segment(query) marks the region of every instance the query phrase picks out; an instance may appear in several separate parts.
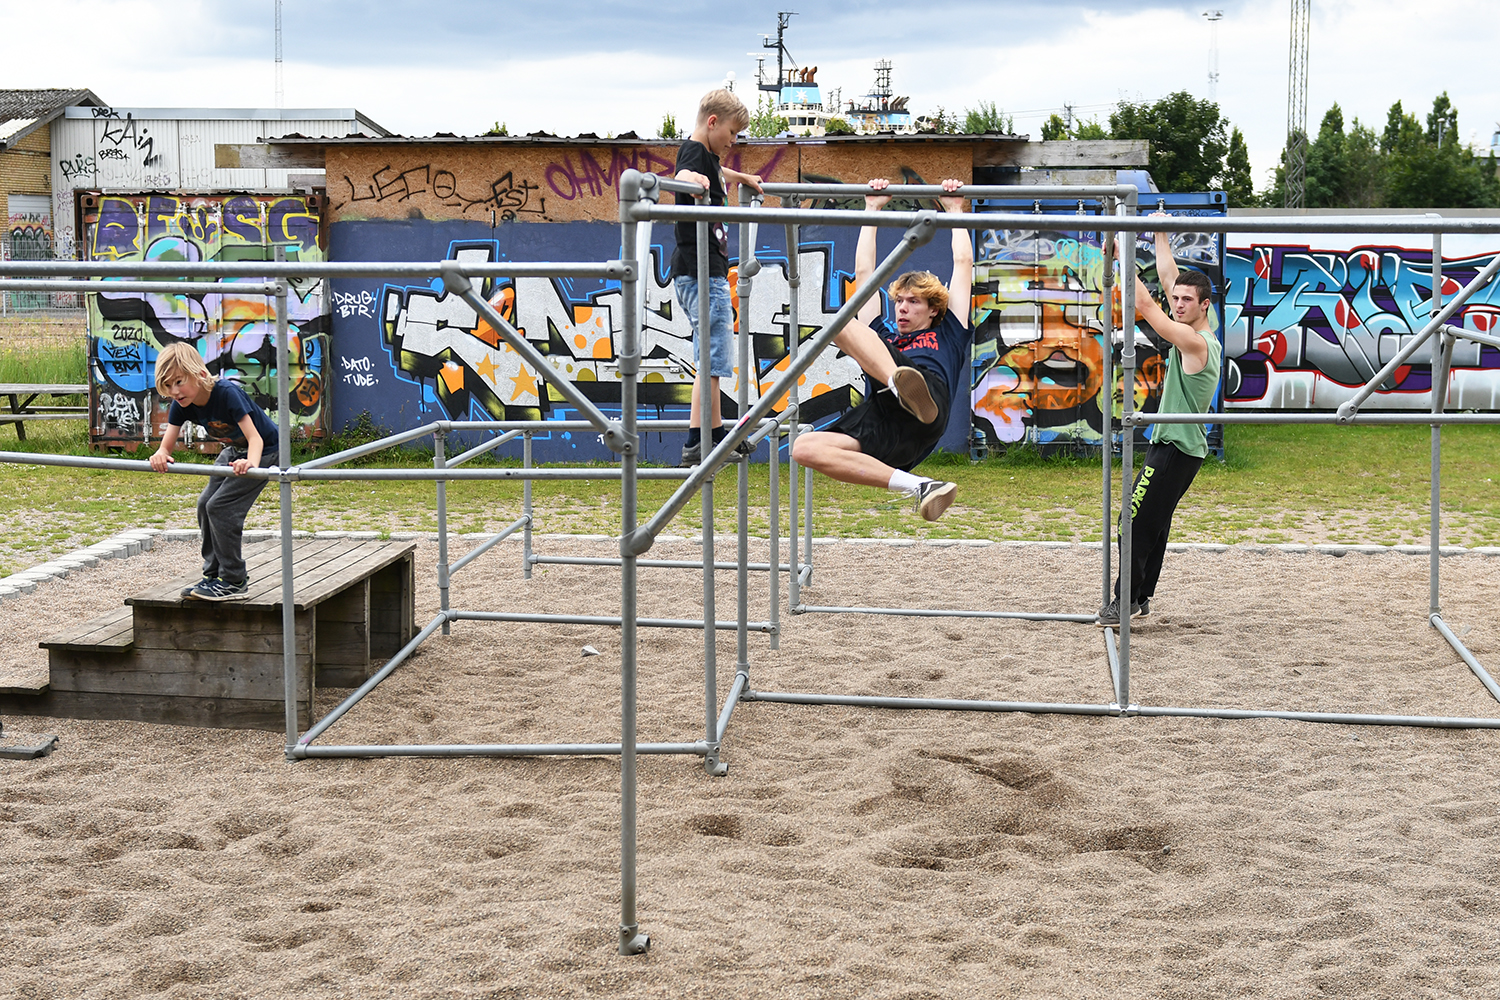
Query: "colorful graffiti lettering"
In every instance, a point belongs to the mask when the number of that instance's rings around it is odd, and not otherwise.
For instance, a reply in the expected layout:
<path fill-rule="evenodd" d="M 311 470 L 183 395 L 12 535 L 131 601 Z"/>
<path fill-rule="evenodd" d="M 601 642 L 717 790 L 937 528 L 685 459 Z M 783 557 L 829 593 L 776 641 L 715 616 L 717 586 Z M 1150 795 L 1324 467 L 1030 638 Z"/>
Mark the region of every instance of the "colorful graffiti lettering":
<path fill-rule="evenodd" d="M 385 285 L 379 294 L 382 340 L 397 378 L 422 386 L 422 408 L 455 419 L 535 419 L 550 412 L 555 399 L 546 391 L 544 375 L 526 363 L 464 301 L 430 285 L 406 286 Z M 520 278 L 496 283 L 485 292 L 503 318 L 546 355 L 555 375 L 586 386 L 590 396 L 601 402 L 619 402 L 619 384 L 615 337 L 622 324 L 621 293 L 614 287 L 577 301 L 565 298 L 558 283 L 546 278 Z M 680 406 L 689 402 L 694 369 L 690 321 L 677 305 L 672 284 L 659 278 L 646 282 L 639 398 L 643 406 Z M 784 269 L 767 260 L 751 300 L 750 330 L 773 332 L 751 336 L 751 360 L 755 373 L 748 390 L 752 402 L 786 369 L 791 332 L 786 304 L 790 290 Z M 803 418 L 813 420 L 846 409 L 862 390 L 863 376 L 857 364 L 830 347 L 803 378 Z M 850 277 L 830 272 L 827 247 L 801 252 L 798 335 L 802 341 L 815 336 L 842 300 Z M 450 258 L 476 263 L 497 259 L 498 247 L 493 241 L 468 241 L 451 246 Z M 721 382 L 727 413 L 732 413 L 741 374 L 737 367 L 734 376 Z M 652 248 L 656 264 L 660 264 L 661 248 Z"/>
<path fill-rule="evenodd" d="M 89 377 L 100 405 L 90 432 L 94 445 L 134 445 L 165 417 L 165 402 L 154 394 L 154 366 L 158 350 L 179 340 L 195 343 L 212 373 L 233 380 L 272 415 L 277 409 L 274 300 L 262 294 L 235 294 L 234 279 L 226 279 L 224 293 L 100 293 L 88 297 Z M 268 260 L 280 246 L 291 260 L 323 260 L 317 241 L 318 211 L 308 198 L 293 196 L 226 196 L 178 197 L 145 195 L 100 197 L 96 214 L 86 218 L 86 245 L 93 259 L 180 262 Z M 292 422 L 297 434 L 317 438 L 326 433 L 328 415 L 324 390 L 329 321 L 322 308 L 321 283 L 315 279 L 291 279 L 288 307 Z M 123 400 L 131 400 L 137 415 L 129 421 Z"/>
<path fill-rule="evenodd" d="M 1230 249 L 1226 255 L 1225 403 L 1236 407 L 1281 409 L 1336 408 L 1394 357 L 1431 318 L 1434 281 L 1429 250 L 1382 246 L 1328 250 L 1279 243 Z M 1453 354 L 1449 406 L 1456 409 L 1494 409 L 1500 401 L 1500 350 L 1459 339 Z M 1425 344 L 1382 385 L 1370 405 L 1391 409 L 1427 409 L 1430 405 L 1433 350 Z M 1451 324 L 1491 335 L 1500 324 L 1500 283 L 1493 282 L 1475 294 Z M 1449 298 L 1496 258 L 1493 252 L 1443 261 L 1443 294 Z"/>

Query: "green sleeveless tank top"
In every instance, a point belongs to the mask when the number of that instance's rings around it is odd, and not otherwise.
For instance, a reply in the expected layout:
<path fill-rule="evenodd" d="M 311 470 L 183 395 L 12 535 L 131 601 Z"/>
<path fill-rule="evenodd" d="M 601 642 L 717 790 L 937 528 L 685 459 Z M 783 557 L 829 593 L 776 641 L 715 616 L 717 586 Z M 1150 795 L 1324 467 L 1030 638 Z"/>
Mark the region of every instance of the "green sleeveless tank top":
<path fill-rule="evenodd" d="M 1204 369 L 1194 374 L 1184 374 L 1182 354 L 1175 345 L 1168 352 L 1168 363 L 1158 413 L 1202 413 L 1208 410 L 1220 378 L 1222 347 L 1211 331 L 1198 331 L 1208 344 L 1209 352 Z M 1204 458 L 1208 453 L 1204 423 L 1153 425 L 1151 443 L 1170 443 L 1189 456 Z"/>

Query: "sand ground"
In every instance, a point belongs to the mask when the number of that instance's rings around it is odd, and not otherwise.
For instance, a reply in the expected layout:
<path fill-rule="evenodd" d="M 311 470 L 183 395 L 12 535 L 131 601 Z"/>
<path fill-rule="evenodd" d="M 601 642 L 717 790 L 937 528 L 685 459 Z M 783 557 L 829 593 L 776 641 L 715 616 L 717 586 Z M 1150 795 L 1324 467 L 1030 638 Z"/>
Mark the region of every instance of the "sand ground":
<path fill-rule="evenodd" d="M 742 703 L 723 743 L 728 776 L 707 777 L 697 757 L 640 758 L 638 918 L 654 945 L 642 958 L 616 955 L 620 902 L 619 763 L 612 758 L 284 760 L 284 734 L 9 716 L 6 729 L 59 734 L 52 757 L 0 766 L 0 998 L 470 997 L 1433 997 L 1494 995 L 1500 988 L 1500 782 L 1495 731 L 799 706 Z M 1171 554 L 1151 616 L 1133 635 L 1132 701 L 1168 705 L 1495 717 L 1500 709 L 1427 621 L 1427 559 L 1400 554 L 1328 556 L 1234 549 Z M 319 742 L 524 743 L 618 741 L 620 642 L 615 628 L 461 623 L 435 639 Z M 778 651 L 760 634 L 749 638 L 752 689 L 1102 704 L 1112 700 L 1102 634 L 1091 625 L 803 615 L 785 617 Z M 819 546 L 809 603 L 1090 612 L 1099 604 L 1100 552 L 1087 548 L 838 545 Z M 161 578 L 193 571 L 195 546 L 170 542 L 0 603 L 0 675 L 45 669 L 36 640 Z M 522 580 L 517 547 L 508 542 L 455 578 L 456 607 L 617 614 L 617 572 L 603 567 L 549 566 Z M 704 729 L 702 632 L 645 629 L 640 642 L 640 737 L 651 742 L 697 740 Z M 1443 560 L 1445 617 L 1493 672 L 1500 664 L 1493 600 L 1500 559 L 1472 554 Z M 642 614 L 690 618 L 702 607 L 702 577 L 689 571 L 642 569 Z M 419 621 L 435 612 L 434 544 L 419 547 Z M 735 636 L 717 641 L 719 689 L 727 690 L 736 666 Z M 610 555 L 610 543 L 551 541 L 546 550 Z M 718 617 L 733 617 L 733 574 L 721 574 Z M 650 556 L 695 557 L 696 545 L 662 542 Z M 767 616 L 765 594 L 754 594 L 751 617 Z M 322 711 L 343 693 L 320 692 Z"/>

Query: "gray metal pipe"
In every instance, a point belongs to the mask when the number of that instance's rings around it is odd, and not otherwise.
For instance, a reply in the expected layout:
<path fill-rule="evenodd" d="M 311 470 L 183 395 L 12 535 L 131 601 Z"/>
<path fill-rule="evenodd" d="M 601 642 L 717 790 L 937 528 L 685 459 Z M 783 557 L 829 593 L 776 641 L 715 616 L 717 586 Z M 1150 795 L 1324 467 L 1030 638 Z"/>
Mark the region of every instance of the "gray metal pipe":
<path fill-rule="evenodd" d="M 621 565 L 621 559 L 608 557 L 532 556 L 530 560 L 533 564 L 615 566 Z M 654 560 L 637 558 L 637 565 L 641 567 L 656 568 L 675 568 L 701 570 L 704 566 L 701 562 L 686 560 L 670 560 L 664 559 Z M 738 570 L 739 562 L 719 561 L 714 563 L 714 570 Z M 746 564 L 751 571 L 770 572 L 772 568 L 770 563 L 757 562 Z M 789 564 L 782 563 L 780 567 L 781 572 L 789 570 Z"/>
<path fill-rule="evenodd" d="M 453 620 L 563 624 L 575 624 L 620 627 L 624 616 L 569 615 L 514 612 L 483 612 L 459 610 L 451 610 L 446 615 Z M 699 630 L 704 628 L 705 619 L 638 618 L 634 619 L 640 627 L 690 629 Z M 714 629 L 721 631 L 734 631 L 738 626 L 737 621 L 714 621 Z M 751 630 L 764 633 L 770 631 L 769 622 L 750 622 L 749 626 Z"/>
<path fill-rule="evenodd" d="M 878 193 L 901 197 L 917 197 L 934 198 L 955 196 L 967 199 L 986 198 L 1048 198 L 1071 199 L 1076 197 L 1103 196 L 1125 197 L 1129 193 L 1138 191 L 1132 184 L 1077 185 L 964 185 L 954 192 L 948 192 L 939 185 L 907 184 L 890 184 L 878 192 L 868 184 L 808 183 L 790 183 L 766 182 L 761 186 L 767 196 L 832 197 L 857 197 Z"/>
<path fill-rule="evenodd" d="M 792 609 L 794 614 L 857 614 L 881 616 L 990 619 L 1007 619 L 1037 621 L 1055 621 L 1093 624 L 1095 615 L 967 610 L 923 609 L 876 607 L 849 607 L 798 605 Z"/>
<path fill-rule="evenodd" d="M 465 566 L 528 524 L 530 519 L 524 515 L 505 528 L 466 553 L 448 568 L 448 575 L 449 579 Z"/>
<path fill-rule="evenodd" d="M 1237 410 L 1223 413 L 1167 414 L 1141 412 L 1130 416 L 1127 425 L 1211 423 L 1236 424 L 1325 424 L 1350 425 L 1492 424 L 1500 421 L 1500 413 L 1457 413 L 1447 412 L 1437 415 L 1421 410 L 1412 411 L 1358 412 L 1345 416 L 1338 413 L 1322 413 Z"/>
<path fill-rule="evenodd" d="M 281 543 L 282 604 L 281 608 L 286 752 L 290 753 L 296 744 L 299 731 L 296 636 L 295 631 L 295 587 L 292 543 L 293 527 L 291 483 L 282 479 L 279 488 Z M 283 468 L 290 464 L 291 428 L 289 397 L 289 359 L 288 288 L 283 280 L 275 283 L 275 311 L 277 386 L 278 464 Z M 284 248 L 278 246 L 274 253 L 278 261 L 284 260 Z M 312 711 L 312 697 L 310 688 L 309 717 Z M 309 670 L 315 670 L 315 665 L 310 663 Z"/>
<path fill-rule="evenodd" d="M 1145 718 L 1163 718 L 1170 717 L 1238 720 L 1273 719 L 1330 724 L 1404 726 L 1425 728 L 1486 729 L 1500 729 L 1500 719 L 1319 712 L 1139 706 L 1130 713 Z"/>
<path fill-rule="evenodd" d="M 590 744 L 505 744 L 353 745 L 330 746 L 300 745 L 295 755 L 299 759 L 410 757 L 450 758 L 465 757 L 610 756 L 621 755 L 621 743 L 595 743 Z M 633 754 L 658 755 L 703 755 L 707 750 L 702 743 L 647 743 L 632 745 Z"/>
<path fill-rule="evenodd" d="M 1485 688 L 1496 700 L 1500 702 L 1500 686 L 1484 668 L 1473 654 L 1458 638 L 1440 615 L 1433 614 L 1429 616 L 1429 622 L 1445 639 L 1470 669 Z"/>
<path fill-rule="evenodd" d="M 1042 714 L 1068 714 L 1098 716 L 1117 716 L 1121 714 L 1116 706 L 1106 705 L 1037 702 L 1017 702 L 877 696 L 747 691 L 741 700 L 772 703 L 903 709 L 926 709 L 951 711 L 1016 712 Z"/>
<path fill-rule="evenodd" d="M 439 277 L 448 269 L 467 277 L 484 278 L 515 277 L 558 277 L 622 279 L 628 267 L 624 261 L 608 261 L 600 263 L 538 263 L 520 262 L 464 263 L 456 261 L 426 262 L 347 262 L 317 261 L 276 262 L 256 261 L 226 262 L 195 261 L 151 262 L 74 261 L 70 260 L 30 261 L 0 260 L 0 276 L 186 276 L 263 279 L 326 278 L 368 278 L 389 277 L 423 279 Z"/>
<path fill-rule="evenodd" d="M 277 282 L 257 282 L 225 284 L 208 282 L 150 281 L 94 281 L 0 280 L 0 291 L 26 291 L 73 294 L 126 293 L 143 293 L 173 295 L 204 294 L 224 294 L 274 296 L 277 290 Z"/>

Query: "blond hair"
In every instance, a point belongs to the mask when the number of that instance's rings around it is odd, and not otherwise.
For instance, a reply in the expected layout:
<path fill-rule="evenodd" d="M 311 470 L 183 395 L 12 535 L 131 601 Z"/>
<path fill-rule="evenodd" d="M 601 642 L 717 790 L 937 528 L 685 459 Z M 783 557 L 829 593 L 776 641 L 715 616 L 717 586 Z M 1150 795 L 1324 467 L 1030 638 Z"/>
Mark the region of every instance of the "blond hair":
<path fill-rule="evenodd" d="M 932 272 L 922 271 L 911 271 L 901 275 L 890 284 L 889 291 L 893 297 L 905 292 L 908 292 L 926 300 L 934 311 L 933 322 L 943 319 L 949 303 L 949 290 Z"/>
<path fill-rule="evenodd" d="M 700 101 L 696 122 L 701 125 L 712 115 L 732 125 L 738 131 L 749 125 L 751 116 L 745 104 L 736 94 L 726 89 L 719 89 L 706 93 Z"/>
<path fill-rule="evenodd" d="M 167 395 L 166 384 L 180 375 L 206 389 L 212 389 L 217 380 L 208 370 L 196 348 L 184 341 L 172 344 L 159 353 L 155 365 L 155 382 L 158 393 Z"/>

